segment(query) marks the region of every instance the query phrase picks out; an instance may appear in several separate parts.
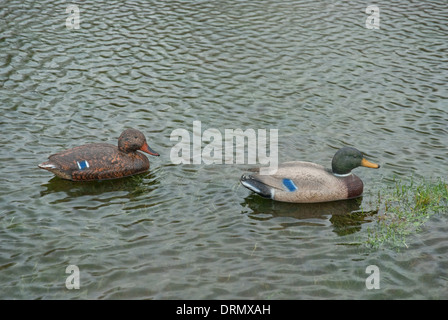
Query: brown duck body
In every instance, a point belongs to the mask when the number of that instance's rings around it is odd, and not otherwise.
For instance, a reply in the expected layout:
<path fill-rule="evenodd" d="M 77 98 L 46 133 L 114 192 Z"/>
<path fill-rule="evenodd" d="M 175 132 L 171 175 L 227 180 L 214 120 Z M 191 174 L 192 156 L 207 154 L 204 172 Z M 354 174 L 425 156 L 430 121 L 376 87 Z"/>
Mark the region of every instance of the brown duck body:
<path fill-rule="evenodd" d="M 115 179 L 129 176 L 147 171 L 150 165 L 146 156 L 136 150 L 140 150 L 152 155 L 158 156 L 159 154 L 150 149 L 143 134 L 139 131 L 134 129 L 126 129 L 119 138 L 118 147 L 110 144 L 102 143 L 98 143 L 88 144 L 76 147 L 51 155 L 47 161 L 38 165 L 41 168 L 47 170 L 64 179 L 75 181 L 85 181 Z"/>
<path fill-rule="evenodd" d="M 50 156 L 48 161 L 41 164 L 40 167 L 45 169 L 45 165 L 49 165 L 48 170 L 62 178 L 77 181 L 83 181 L 102 180 L 120 178 L 147 171 L 149 168 L 149 161 L 146 156 L 136 151 L 135 152 L 125 153 L 121 151 L 114 145 L 102 143 L 89 144 L 73 148 Z"/>

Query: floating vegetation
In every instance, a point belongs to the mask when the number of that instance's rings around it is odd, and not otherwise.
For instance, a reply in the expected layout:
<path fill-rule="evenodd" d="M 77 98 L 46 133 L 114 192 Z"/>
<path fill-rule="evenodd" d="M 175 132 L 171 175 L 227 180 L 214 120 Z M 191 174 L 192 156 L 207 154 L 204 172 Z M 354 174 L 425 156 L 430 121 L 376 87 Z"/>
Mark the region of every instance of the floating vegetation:
<path fill-rule="evenodd" d="M 441 179 L 434 181 L 425 180 L 417 182 L 413 180 L 407 183 L 396 180 L 393 186 L 381 192 L 379 196 L 378 213 L 372 227 L 368 227 L 366 244 L 371 247 L 378 248 L 385 244 L 398 248 L 403 247 L 408 247 L 406 240 L 408 236 L 420 231 L 422 227 L 430 217 L 436 214 L 448 214 L 448 184 Z"/>

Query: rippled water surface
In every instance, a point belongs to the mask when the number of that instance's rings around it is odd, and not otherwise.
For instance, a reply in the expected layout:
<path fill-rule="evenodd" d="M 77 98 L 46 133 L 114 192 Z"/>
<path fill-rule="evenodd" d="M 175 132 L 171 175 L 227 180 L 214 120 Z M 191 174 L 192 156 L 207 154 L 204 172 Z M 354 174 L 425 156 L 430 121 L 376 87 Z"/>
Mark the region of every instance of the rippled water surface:
<path fill-rule="evenodd" d="M 374 220 L 378 192 L 392 183 L 394 177 L 446 177 L 448 144 L 448 8 L 445 1 L 375 1 L 380 10 L 380 30 L 366 29 L 366 1 L 261 1 L 212 0 L 196 1 L 79 1 L 80 29 L 66 28 L 68 2 L 58 1 L 8 1 L 0 2 L 0 105 L 1 111 L 0 272 L 1 298 L 16 299 L 179 299 L 310 299 L 333 298 L 376 299 L 448 299 L 448 217 L 435 215 L 399 252 L 386 246 L 377 251 L 360 245 Z M 249 164 L 173 164 L 169 155 L 176 142 L 169 138 L 174 129 L 193 130 L 193 121 L 201 121 L 203 132 L 207 129 L 279 129 L 278 149 L 280 161 L 307 160 L 329 166 L 335 150 L 345 145 L 357 147 L 371 160 L 382 164 L 381 170 L 355 169 L 366 185 L 363 199 L 311 206 L 277 203 L 255 196 L 238 183 Z M 162 155 L 151 159 L 150 173 L 120 180 L 86 183 L 64 181 L 36 167 L 51 154 L 87 142 L 115 143 L 123 128 L 134 127 L 145 133 L 150 146 Z M 80 290 L 69 290 L 65 287 L 66 267 L 73 264 L 80 268 Z M 381 289 L 367 290 L 365 283 L 368 265 L 379 266 Z"/>

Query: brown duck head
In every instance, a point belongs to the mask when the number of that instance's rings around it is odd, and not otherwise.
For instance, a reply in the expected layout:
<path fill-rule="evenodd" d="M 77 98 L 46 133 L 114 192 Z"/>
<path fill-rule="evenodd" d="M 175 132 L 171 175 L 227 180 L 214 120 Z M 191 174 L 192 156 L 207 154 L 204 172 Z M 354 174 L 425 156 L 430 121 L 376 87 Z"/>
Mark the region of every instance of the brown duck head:
<path fill-rule="evenodd" d="M 139 150 L 154 156 L 159 156 L 159 154 L 150 148 L 147 143 L 144 135 L 139 130 L 133 129 L 127 129 L 123 131 L 118 140 L 118 146 L 119 150 L 126 153 L 135 152 Z"/>

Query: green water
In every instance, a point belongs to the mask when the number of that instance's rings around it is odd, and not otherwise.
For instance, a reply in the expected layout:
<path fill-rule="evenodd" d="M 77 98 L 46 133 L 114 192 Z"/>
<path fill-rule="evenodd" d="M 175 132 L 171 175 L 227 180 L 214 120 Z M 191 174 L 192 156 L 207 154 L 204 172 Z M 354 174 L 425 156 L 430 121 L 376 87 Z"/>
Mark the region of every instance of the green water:
<path fill-rule="evenodd" d="M 67 29 L 67 3 L 51 0 L 35 2 L 10 0 L 0 3 L 0 95 L 1 121 L 0 180 L 0 299 L 448 299 L 448 231 L 446 215 L 432 217 L 421 231 L 408 239 L 408 248 L 372 250 L 361 245 L 374 221 L 378 192 L 392 183 L 393 178 L 446 177 L 448 149 L 448 89 L 448 17 L 445 1 L 376 1 L 380 11 L 380 30 L 366 29 L 365 1 L 143 1 L 84 1 L 79 3 L 80 29 Z M 192 135 L 194 121 L 201 121 L 202 130 L 215 129 L 222 133 L 227 129 L 278 130 L 279 161 L 306 160 L 329 166 L 335 150 L 346 145 L 361 149 L 369 160 L 382 164 L 379 170 L 360 168 L 355 171 L 365 183 L 364 195 L 361 199 L 318 205 L 292 205 L 259 198 L 238 183 L 249 164 L 173 164 L 169 155 L 176 142 L 169 139 L 175 129 L 185 129 Z M 123 128 L 134 127 L 144 132 L 151 147 L 162 155 L 151 159 L 150 173 L 120 180 L 88 183 L 66 182 L 36 167 L 52 153 L 89 142 L 115 143 Z M 65 269 L 72 264 L 80 269 L 80 289 L 67 290 Z M 380 270 L 380 289 L 366 289 L 367 267 L 375 264 Z"/>

